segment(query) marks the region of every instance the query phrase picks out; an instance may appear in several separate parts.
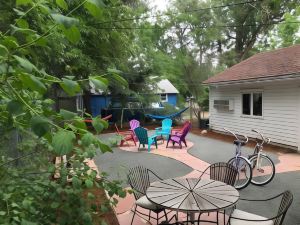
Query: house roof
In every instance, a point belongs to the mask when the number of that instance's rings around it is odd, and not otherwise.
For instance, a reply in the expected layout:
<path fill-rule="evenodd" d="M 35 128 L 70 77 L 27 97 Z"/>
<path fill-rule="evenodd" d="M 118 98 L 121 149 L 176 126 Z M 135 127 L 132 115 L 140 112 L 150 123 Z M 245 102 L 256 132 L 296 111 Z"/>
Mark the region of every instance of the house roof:
<path fill-rule="evenodd" d="M 216 75 L 211 77 L 202 83 L 206 84 L 210 84 L 226 82 L 233 82 L 245 80 L 250 80 L 264 78 L 271 78 L 280 76 L 284 77 L 285 76 L 299 74 L 300 76 L 300 45 L 295 45 L 293 46 L 272 51 L 259 53 L 235 65 Z"/>
<path fill-rule="evenodd" d="M 165 93 L 172 94 L 178 94 L 179 92 L 174 86 L 168 79 L 162 79 L 164 80 L 160 80 L 157 84 L 158 88 L 156 91 L 157 94 L 161 94 Z"/>

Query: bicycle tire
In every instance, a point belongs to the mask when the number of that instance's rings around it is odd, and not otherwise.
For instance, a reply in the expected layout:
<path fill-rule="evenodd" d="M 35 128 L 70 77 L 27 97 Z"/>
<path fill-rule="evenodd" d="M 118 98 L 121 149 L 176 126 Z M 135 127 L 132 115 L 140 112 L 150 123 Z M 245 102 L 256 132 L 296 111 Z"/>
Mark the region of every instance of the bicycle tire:
<path fill-rule="evenodd" d="M 275 175 L 275 166 L 272 160 L 267 155 L 261 154 L 260 156 L 262 160 L 265 160 L 263 165 L 265 168 L 266 169 L 258 170 L 256 167 L 257 160 L 258 154 L 256 154 L 249 158 L 250 163 L 251 161 L 252 172 L 252 176 L 251 183 L 255 185 L 260 186 L 265 185 L 272 181 Z M 268 174 L 269 175 L 262 175 L 260 174 L 265 172 L 266 170 Z M 268 172 L 269 170 L 270 172 L 269 174 Z"/>
<path fill-rule="evenodd" d="M 239 190 L 240 189 L 242 189 L 246 187 L 250 184 L 252 177 L 252 169 L 251 165 L 247 159 L 241 156 L 237 156 L 237 160 L 236 157 L 234 157 L 229 160 L 228 163 L 234 166 L 238 171 L 238 173 L 234 187 Z M 246 178 L 247 179 L 242 179 L 243 177 L 244 175 Z"/>

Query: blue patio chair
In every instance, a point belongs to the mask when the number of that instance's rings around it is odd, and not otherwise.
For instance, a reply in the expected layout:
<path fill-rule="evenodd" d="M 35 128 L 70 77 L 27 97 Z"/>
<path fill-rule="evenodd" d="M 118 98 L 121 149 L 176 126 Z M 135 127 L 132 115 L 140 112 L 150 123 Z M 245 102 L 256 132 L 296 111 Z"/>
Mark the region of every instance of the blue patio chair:
<path fill-rule="evenodd" d="M 148 133 L 146 129 L 142 127 L 138 127 L 134 129 L 134 131 L 139 141 L 139 145 L 138 149 L 139 149 L 141 144 L 142 144 L 144 148 L 146 143 L 148 146 L 148 152 L 150 152 L 151 145 L 154 144 L 155 144 L 157 150 L 157 144 L 156 135 L 155 135 L 148 137 Z"/>
<path fill-rule="evenodd" d="M 172 126 L 172 120 L 170 119 L 165 119 L 163 120 L 162 121 L 162 127 L 155 128 L 156 134 L 157 136 L 161 135 L 159 136 L 165 136 L 168 141 L 169 136 L 171 132 Z"/>

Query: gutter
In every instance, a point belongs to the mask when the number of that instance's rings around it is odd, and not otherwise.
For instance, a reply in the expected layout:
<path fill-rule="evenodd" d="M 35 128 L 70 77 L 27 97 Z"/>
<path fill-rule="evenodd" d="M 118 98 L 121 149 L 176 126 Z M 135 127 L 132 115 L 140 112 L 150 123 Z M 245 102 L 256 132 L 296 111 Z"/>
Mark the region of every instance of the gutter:
<path fill-rule="evenodd" d="M 300 78 L 300 76 L 299 72 L 297 73 L 285 74 L 274 76 L 257 78 L 253 78 L 238 80 L 225 81 L 215 82 L 211 82 L 207 83 L 203 82 L 202 84 L 204 85 L 217 86 L 239 84 L 244 84 L 258 82 L 271 81 L 290 80 L 295 80 Z"/>

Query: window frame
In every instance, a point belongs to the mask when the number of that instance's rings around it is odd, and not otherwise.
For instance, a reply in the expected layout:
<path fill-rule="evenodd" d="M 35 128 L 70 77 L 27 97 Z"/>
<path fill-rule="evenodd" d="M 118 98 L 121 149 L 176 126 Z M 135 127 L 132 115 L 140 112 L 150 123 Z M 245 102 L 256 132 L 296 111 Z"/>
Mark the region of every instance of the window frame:
<path fill-rule="evenodd" d="M 160 101 L 163 102 L 168 102 L 168 94 L 166 93 L 161 93 L 160 96 Z M 162 95 L 165 95 L 165 100 L 162 100 Z"/>
<path fill-rule="evenodd" d="M 259 89 L 252 89 L 250 90 L 245 90 L 241 91 L 241 96 L 240 94 L 241 102 L 241 117 L 250 118 L 263 119 L 264 115 L 264 102 L 263 98 L 264 94 L 263 90 Z M 257 93 L 262 95 L 262 105 L 261 103 L 262 110 L 262 114 L 261 116 L 255 115 L 253 115 L 253 94 L 257 94 Z M 250 94 L 250 115 L 244 114 L 243 113 L 243 94 Z"/>

